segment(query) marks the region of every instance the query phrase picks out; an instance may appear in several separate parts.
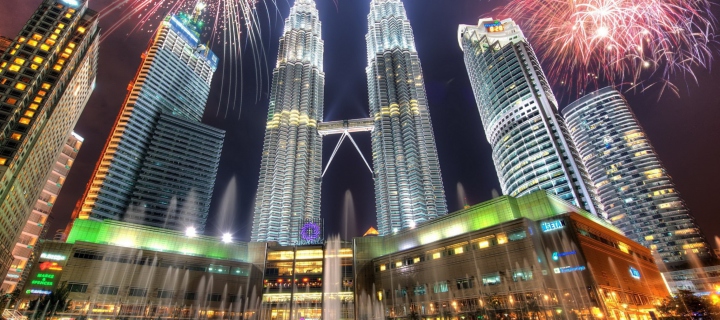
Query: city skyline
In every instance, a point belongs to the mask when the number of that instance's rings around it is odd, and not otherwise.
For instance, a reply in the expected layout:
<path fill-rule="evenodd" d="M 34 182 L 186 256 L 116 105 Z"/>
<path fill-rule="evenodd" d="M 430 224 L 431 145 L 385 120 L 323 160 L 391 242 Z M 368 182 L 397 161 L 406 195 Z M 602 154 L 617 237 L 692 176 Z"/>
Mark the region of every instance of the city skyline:
<path fill-rule="evenodd" d="M 489 4 L 482 8 L 476 2 L 466 1 L 452 11 L 464 11 L 432 28 L 412 21 L 422 21 L 437 15 L 450 14 L 450 10 L 423 2 L 407 4 L 408 13 L 418 44 L 418 52 L 423 64 L 445 187 L 448 197 L 449 211 L 455 211 L 461 207 L 463 199 L 458 199 L 458 183 L 463 184 L 468 204 L 476 203 L 490 198 L 492 188 L 499 188 L 486 141 L 476 123 L 470 124 L 463 122 L 478 117 L 466 75 L 444 64 L 462 65 L 462 53 L 457 47 L 455 34 L 447 30 L 457 29 L 457 24 L 475 21 L 490 11 Z M 696 163 L 703 158 L 711 158 L 716 151 L 697 147 L 683 142 L 699 138 L 705 132 L 708 139 L 718 139 L 707 133 L 712 129 L 707 121 L 714 118 L 713 107 L 709 98 L 703 107 L 694 92 L 707 91 L 716 80 L 701 70 L 699 87 L 689 83 L 690 93 L 683 92 L 682 100 L 667 95 L 655 106 L 657 97 L 651 92 L 630 97 L 636 102 L 641 123 L 646 126 L 662 160 L 699 220 L 712 221 L 709 194 L 703 192 L 699 181 L 720 175 L 707 159 L 702 177 L 690 169 L 701 167 Z M 220 226 L 234 225 L 233 230 L 238 238 L 247 238 L 251 203 L 255 193 L 260 156 L 257 145 L 262 142 L 262 129 L 255 126 L 246 126 L 247 118 L 259 115 L 262 120 L 267 114 L 266 93 L 260 102 L 254 103 L 254 90 L 247 90 L 240 122 L 233 113 L 227 120 L 216 116 L 217 100 L 208 104 L 205 121 L 223 128 L 240 127 L 232 133 L 233 149 L 241 149 L 238 153 L 225 148 L 221 165 L 222 179 L 218 179 L 212 205 L 215 218 L 208 234 L 219 234 L 226 231 Z M 360 30 L 352 35 L 331 35 L 326 40 L 326 70 L 333 87 L 326 89 L 326 120 L 367 117 L 367 95 L 360 87 L 364 81 L 364 47 L 362 35 L 366 30 Z M 352 148 L 345 146 L 340 155 L 346 162 L 335 160 L 330 170 L 337 170 L 333 182 L 324 181 L 322 216 L 328 220 L 334 215 L 342 216 L 343 201 L 341 196 L 325 196 L 326 192 L 343 194 L 348 189 L 352 190 L 356 207 L 357 233 L 370 227 L 365 215 L 370 216 L 374 226 L 374 202 L 369 206 L 363 203 L 374 199 L 372 180 L 367 172 L 358 169 L 354 175 L 341 171 L 354 171 L 356 165 L 364 166 Z M 332 3 L 319 3 L 321 19 L 327 25 L 337 26 L 340 21 L 361 21 L 365 19 L 369 1 L 358 4 L 339 3 L 337 10 Z M 141 39 L 144 33 L 140 32 L 127 36 L 120 31 L 108 36 L 128 49 L 104 59 L 120 66 L 109 69 L 138 65 L 127 61 L 136 59 L 147 43 L 147 38 Z M 96 119 L 86 113 L 81 122 L 80 133 L 89 140 L 107 137 L 108 124 L 102 125 L 101 116 Z M 217 213 L 231 201 L 223 201 L 223 194 L 232 189 L 227 187 L 229 180 L 235 176 L 238 214 Z M 100 111 L 100 105 L 116 109 L 120 102 L 98 91 L 92 96 L 99 106 L 91 106 Z M 281 24 L 275 21 L 273 35 L 267 43 L 268 56 L 275 56 L 277 30 Z M 83 151 L 93 155 L 81 155 L 80 163 L 95 163 L 98 147 L 91 153 L 92 145 Z M 652 123 L 665 124 L 684 120 L 671 133 Z M 77 185 L 79 180 L 88 180 L 87 173 L 73 173 L 70 178 Z M 446 54 L 433 49 L 439 40 L 456 45 L 442 48 Z M 358 139 L 364 153 L 369 153 L 369 143 L 365 137 Z M 342 219 L 338 218 L 327 222 L 328 230 L 339 230 L 336 226 Z M 12 36 L 19 27 L 10 31 L 4 23 L 0 28 L 3 35 Z M 360 59 L 352 52 L 354 59 L 347 60 L 350 49 L 360 50 Z M 347 70 L 339 70 L 338 56 L 343 56 Z M 287 16 L 287 8 L 281 8 L 278 21 Z M 119 79 L 121 92 L 130 77 Z M 99 86 L 105 92 L 111 85 L 99 81 Z M 694 105 L 676 106 L 683 101 L 695 101 Z M 717 234 L 717 229 L 704 231 L 709 236 Z M 117 48 L 108 40 L 102 44 L 112 48 Z M 17 12 L 23 21 L 27 15 Z M 341 72 L 352 76 L 340 77 Z M 361 22 L 357 29 L 365 29 Z M 689 156 L 676 156 L 675 152 Z M 77 197 L 68 201 L 73 204 Z M 92 3 L 100 6 L 102 1 Z M 490 180 L 482 183 L 476 180 Z"/>

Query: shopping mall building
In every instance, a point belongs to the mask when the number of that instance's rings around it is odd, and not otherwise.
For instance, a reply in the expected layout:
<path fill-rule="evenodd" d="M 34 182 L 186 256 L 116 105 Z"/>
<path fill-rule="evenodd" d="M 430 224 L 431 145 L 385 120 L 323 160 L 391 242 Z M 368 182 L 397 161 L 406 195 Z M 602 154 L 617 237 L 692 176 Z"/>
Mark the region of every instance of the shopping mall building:
<path fill-rule="evenodd" d="M 180 232 L 111 221 L 76 220 L 65 242 L 48 241 L 44 245 L 40 259 L 30 274 L 19 307 L 28 307 L 27 301 L 39 298 L 63 287 L 70 291 L 67 305 L 29 308 L 26 313 L 55 313 L 64 318 L 247 319 L 463 319 L 482 316 L 512 318 L 568 318 L 653 319 L 654 305 L 669 295 L 667 287 L 653 261 L 649 250 L 623 236 L 620 231 L 604 221 L 555 197 L 541 191 L 520 197 L 503 196 L 447 215 L 414 228 L 383 237 L 371 236 L 345 241 L 331 240 L 315 245 L 285 247 L 272 243 L 223 242 L 216 238 L 201 236 L 190 237 Z"/>

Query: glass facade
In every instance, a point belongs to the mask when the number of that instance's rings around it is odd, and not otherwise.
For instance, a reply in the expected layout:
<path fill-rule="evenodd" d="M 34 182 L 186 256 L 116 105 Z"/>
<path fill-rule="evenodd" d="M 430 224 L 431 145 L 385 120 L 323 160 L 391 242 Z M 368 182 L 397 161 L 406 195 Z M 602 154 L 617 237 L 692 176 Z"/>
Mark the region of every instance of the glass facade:
<path fill-rule="evenodd" d="M 92 181 L 86 190 L 82 206 L 73 213 L 74 218 L 125 220 L 160 227 L 182 230 L 191 226 L 200 232 L 204 230 L 209 207 L 209 197 L 212 193 L 224 132 L 200 124 L 209 92 L 212 76 L 217 67 L 218 58 L 200 43 L 190 26 L 173 16 L 165 19 L 155 34 L 147 51 L 142 54 L 143 61 L 134 80 L 130 85 L 128 94 L 100 159 L 97 164 Z M 207 168 L 198 169 L 208 164 Z"/>
<path fill-rule="evenodd" d="M 278 241 L 282 246 L 299 243 L 302 221 L 317 221 L 320 217 L 320 201 L 322 153 L 322 140 L 317 130 L 317 125 L 323 118 L 323 102 L 325 75 L 322 68 L 324 45 L 321 35 L 321 24 L 314 0 L 297 0 L 285 22 L 285 29 L 280 41 L 277 65 L 274 71 L 260 172 L 259 183 L 255 205 L 251 241 Z"/>
<path fill-rule="evenodd" d="M 62 1 L 44 0 L 0 58 L 0 274 L 3 278 L 13 260 L 11 253 L 35 207 L 50 174 L 94 88 L 97 67 L 98 27 L 97 13 L 88 9 L 86 1 Z M 51 203 L 55 201 L 53 196 L 47 202 Z"/>
<path fill-rule="evenodd" d="M 368 33 L 366 37 L 368 64 L 366 69 L 369 96 L 370 114 L 374 121 L 374 130 L 372 134 L 373 165 L 378 229 L 380 235 L 386 235 L 434 219 L 447 213 L 447 208 L 438 159 L 420 63 L 415 46 L 412 30 L 401 0 L 373 0 L 370 5 L 370 12 L 368 16 Z"/>
<path fill-rule="evenodd" d="M 688 266 L 688 254 L 696 254 L 703 260 L 711 259 L 710 248 L 690 214 L 687 208 L 628 104 L 620 92 L 610 87 L 606 87 L 583 97 L 564 108 L 562 113 L 568 125 L 569 130 L 598 193 L 601 202 L 612 223 L 623 231 L 631 239 L 653 250 L 658 264 L 672 268 Z"/>
<path fill-rule="evenodd" d="M 511 19 L 501 20 L 481 19 L 477 26 L 461 25 L 458 31 L 459 43 L 464 53 L 466 65 L 487 139 L 491 146 L 493 159 L 503 193 L 512 196 L 521 196 L 537 190 L 544 190 L 598 215 L 603 214 L 599 208 L 595 193 L 564 125 L 557 113 L 557 103 L 533 50 L 520 29 Z"/>

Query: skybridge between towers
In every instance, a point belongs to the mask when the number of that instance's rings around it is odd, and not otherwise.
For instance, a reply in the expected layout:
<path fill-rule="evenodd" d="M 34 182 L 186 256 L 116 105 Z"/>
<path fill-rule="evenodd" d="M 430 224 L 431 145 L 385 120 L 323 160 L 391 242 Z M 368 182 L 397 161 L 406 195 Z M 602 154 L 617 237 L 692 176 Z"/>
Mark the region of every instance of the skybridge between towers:
<path fill-rule="evenodd" d="M 372 169 L 360 150 L 358 146 L 350 134 L 356 132 L 372 132 L 374 129 L 374 118 L 359 118 L 361 119 L 356 119 L 332 121 L 319 123 L 317 128 L 319 136 L 324 137 L 329 135 L 340 134 L 342 135 L 337 144 L 325 168 L 322 173 L 322 176 L 324 176 L 339 148 L 345 138 L 349 138 L 352 143 L 360 155 L 370 172 L 374 176 Z"/>

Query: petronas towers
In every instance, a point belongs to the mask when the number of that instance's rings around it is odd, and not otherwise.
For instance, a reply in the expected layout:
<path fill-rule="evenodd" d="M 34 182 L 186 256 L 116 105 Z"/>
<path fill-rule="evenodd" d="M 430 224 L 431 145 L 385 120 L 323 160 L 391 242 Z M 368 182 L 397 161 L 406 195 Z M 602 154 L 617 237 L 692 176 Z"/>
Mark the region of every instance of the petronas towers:
<path fill-rule="evenodd" d="M 282 244 L 295 244 L 298 240 L 302 221 L 320 219 L 320 183 L 322 159 L 322 140 L 317 130 L 317 124 L 323 119 L 323 100 L 325 76 L 322 68 L 323 62 L 323 42 L 321 38 L 321 23 L 313 0 L 297 0 L 285 22 L 285 29 L 280 41 L 277 65 L 274 71 L 258 188 L 254 211 L 254 218 L 251 241 L 276 241 Z"/>
<path fill-rule="evenodd" d="M 368 18 L 369 31 L 366 37 L 368 58 L 367 74 L 372 131 L 373 175 L 375 186 L 378 228 L 381 235 L 409 228 L 447 213 L 445 198 L 420 65 L 410 25 L 401 0 L 373 0 Z M 322 139 L 318 127 L 323 119 L 324 74 L 322 69 L 324 48 L 321 36 L 321 23 L 313 0 L 296 0 L 286 21 L 273 78 L 251 240 L 256 241 L 276 241 L 284 245 L 298 244 L 302 240 L 307 224 L 320 219 L 320 199 Z"/>

